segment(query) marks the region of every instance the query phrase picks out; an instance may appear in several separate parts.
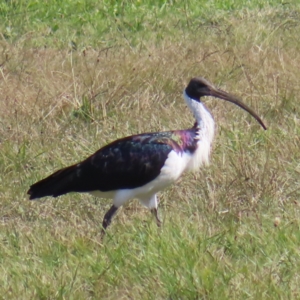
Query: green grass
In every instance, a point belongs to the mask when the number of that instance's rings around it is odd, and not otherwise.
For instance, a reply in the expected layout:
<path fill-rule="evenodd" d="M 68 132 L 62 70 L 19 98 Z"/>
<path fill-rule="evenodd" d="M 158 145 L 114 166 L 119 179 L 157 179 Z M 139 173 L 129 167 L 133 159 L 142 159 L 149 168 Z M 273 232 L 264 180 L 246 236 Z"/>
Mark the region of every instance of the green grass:
<path fill-rule="evenodd" d="M 300 299 L 299 256 L 300 137 L 298 97 L 299 92 L 298 75 L 300 56 L 298 38 L 300 26 L 298 0 L 287 3 L 279 1 L 86 1 L 7 1 L 0 4 L 0 108 L 0 266 L 0 296 L 4 299 Z M 160 194 L 160 215 L 164 222 L 159 230 L 149 212 L 134 200 L 124 206 L 116 216 L 103 241 L 99 238 L 102 219 L 112 202 L 87 195 L 71 194 L 54 199 L 48 198 L 30 203 L 26 194 L 29 186 L 57 169 L 81 160 L 109 142 L 127 135 L 143 132 L 188 128 L 194 121 L 182 98 L 182 90 L 192 76 L 203 76 L 221 88 L 240 97 L 257 112 L 267 124 L 268 130 L 264 132 L 253 118 L 231 104 L 209 98 L 204 100 L 214 116 L 217 128 L 210 166 L 194 174 L 185 174 L 178 183 Z"/>
<path fill-rule="evenodd" d="M 151 39 L 156 42 L 184 34 L 194 30 L 198 31 L 200 27 L 217 27 L 226 19 L 234 17 L 240 18 L 247 12 L 255 11 L 255 13 L 268 9 L 275 10 L 279 9 L 286 12 L 299 6 L 298 0 L 293 0 L 286 3 L 281 0 L 260 0 L 250 1 L 246 0 L 208 1 L 201 0 L 179 1 L 100 1 L 94 0 L 58 1 L 54 0 L 44 1 L 10 1 L 0 3 L 0 16 L 2 20 L 0 27 L 3 37 L 10 42 L 15 42 L 19 40 L 24 40 L 32 46 L 40 46 L 83 49 L 90 46 L 98 48 L 107 47 L 119 47 L 121 42 L 130 46 L 132 50 L 137 51 L 142 47 L 148 46 L 145 41 Z"/>

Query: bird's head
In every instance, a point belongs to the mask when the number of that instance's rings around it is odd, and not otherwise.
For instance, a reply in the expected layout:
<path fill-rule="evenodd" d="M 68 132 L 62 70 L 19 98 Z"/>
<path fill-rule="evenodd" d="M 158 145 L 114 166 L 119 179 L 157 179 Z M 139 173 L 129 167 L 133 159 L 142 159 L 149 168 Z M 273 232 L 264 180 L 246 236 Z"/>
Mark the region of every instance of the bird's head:
<path fill-rule="evenodd" d="M 192 78 L 189 83 L 185 90 L 185 92 L 189 98 L 190 98 L 196 101 L 200 102 L 201 97 L 206 96 L 210 96 L 222 99 L 233 103 L 245 110 L 255 118 L 265 130 L 267 129 L 263 122 L 256 113 L 239 99 L 232 95 L 215 87 L 205 79 L 201 77 L 195 77 L 197 78 Z"/>

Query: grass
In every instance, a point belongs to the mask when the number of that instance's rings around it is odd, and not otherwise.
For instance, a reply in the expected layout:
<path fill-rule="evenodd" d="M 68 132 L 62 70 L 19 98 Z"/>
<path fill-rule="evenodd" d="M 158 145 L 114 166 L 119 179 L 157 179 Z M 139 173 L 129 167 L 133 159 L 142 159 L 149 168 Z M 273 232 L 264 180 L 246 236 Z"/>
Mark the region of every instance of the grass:
<path fill-rule="evenodd" d="M 300 295 L 299 260 L 300 226 L 299 147 L 298 69 L 299 55 L 299 5 L 296 1 L 285 4 L 278 1 L 241 1 L 187 2 L 163 1 L 158 3 L 133 1 L 66 1 L 61 2 L 8 1 L 1 4 L 0 79 L 1 100 L 0 121 L 0 241 L 0 294 L 3 299 L 165 299 L 298 299 Z M 101 221 L 111 202 L 86 195 L 71 194 L 55 199 L 47 198 L 31 203 L 26 194 L 29 185 L 58 169 L 83 159 L 110 141 L 134 133 L 186 128 L 193 124 L 193 119 L 182 99 L 182 90 L 192 76 L 203 76 L 225 90 L 239 96 L 259 113 L 268 126 L 268 131 L 263 131 L 252 117 L 233 105 L 209 98 L 204 100 L 212 112 L 218 126 L 210 165 L 194 174 L 186 174 L 178 183 L 160 194 L 160 214 L 165 224 L 159 230 L 149 212 L 134 201 L 123 207 L 114 220 L 103 242 L 99 237 Z"/>

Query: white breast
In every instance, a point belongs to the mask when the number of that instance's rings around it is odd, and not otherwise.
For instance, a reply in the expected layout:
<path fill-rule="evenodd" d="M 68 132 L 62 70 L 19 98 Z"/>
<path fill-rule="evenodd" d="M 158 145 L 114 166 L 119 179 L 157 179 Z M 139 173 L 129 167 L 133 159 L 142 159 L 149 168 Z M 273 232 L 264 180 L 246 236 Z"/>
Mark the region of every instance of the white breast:
<path fill-rule="evenodd" d="M 197 150 L 191 156 L 191 157 L 186 169 L 189 171 L 196 171 L 203 165 L 208 165 L 209 163 L 210 154 L 211 150 L 211 144 L 206 139 L 202 139 L 197 142 Z"/>
<path fill-rule="evenodd" d="M 205 164 L 209 164 L 209 159 L 211 150 L 211 146 L 214 136 L 214 121 L 212 116 L 208 110 L 202 102 L 194 100 L 187 96 L 187 95 L 184 91 L 184 98 L 188 106 L 193 113 L 197 121 L 198 127 L 198 131 L 196 139 L 198 140 L 197 144 L 197 148 L 191 157 L 191 159 L 187 166 L 187 170 L 195 171 L 199 169 L 201 165 Z"/>

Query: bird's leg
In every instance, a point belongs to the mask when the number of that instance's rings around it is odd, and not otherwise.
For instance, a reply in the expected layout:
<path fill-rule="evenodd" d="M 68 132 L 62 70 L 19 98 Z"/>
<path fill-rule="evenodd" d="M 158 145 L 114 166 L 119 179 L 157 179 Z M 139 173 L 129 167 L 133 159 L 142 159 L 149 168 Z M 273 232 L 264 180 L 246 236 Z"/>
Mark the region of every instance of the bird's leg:
<path fill-rule="evenodd" d="M 141 203 L 142 204 L 148 208 L 149 208 L 151 212 L 154 216 L 156 218 L 157 226 L 160 227 L 162 223 L 158 216 L 158 202 L 159 202 L 156 194 L 154 194 L 150 196 L 150 199 L 148 195 L 140 198 L 139 199 Z"/>
<path fill-rule="evenodd" d="M 158 208 L 159 200 L 156 194 L 151 198 L 150 202 L 153 206 L 152 207 L 154 208 L 151 208 L 151 212 L 154 216 L 156 219 L 157 226 L 160 227 L 162 223 L 158 216 Z"/>
<path fill-rule="evenodd" d="M 113 205 L 112 205 L 108 211 L 106 213 L 103 220 L 102 227 L 102 237 L 105 234 L 106 230 L 106 229 L 110 224 L 113 216 L 116 212 L 118 209 L 118 207 L 117 207 Z"/>
<path fill-rule="evenodd" d="M 158 216 L 158 209 L 157 208 L 153 208 L 152 210 L 151 208 L 151 212 L 154 216 L 156 218 L 157 226 L 160 227 L 162 223 Z"/>

